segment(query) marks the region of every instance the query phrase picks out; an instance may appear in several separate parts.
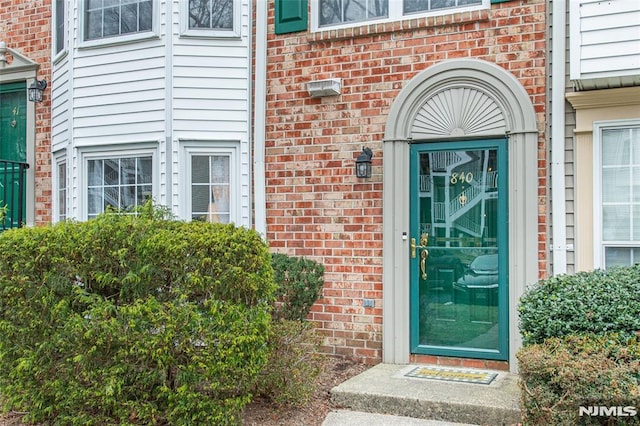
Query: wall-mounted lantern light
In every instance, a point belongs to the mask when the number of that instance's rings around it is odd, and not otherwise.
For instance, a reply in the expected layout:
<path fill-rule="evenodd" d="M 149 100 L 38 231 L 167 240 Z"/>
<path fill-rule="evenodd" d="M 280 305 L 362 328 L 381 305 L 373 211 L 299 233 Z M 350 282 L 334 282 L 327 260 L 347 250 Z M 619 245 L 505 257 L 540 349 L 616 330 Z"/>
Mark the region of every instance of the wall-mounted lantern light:
<path fill-rule="evenodd" d="M 43 80 L 38 81 L 37 79 L 28 87 L 28 97 L 29 101 L 34 102 L 42 102 L 43 97 L 43 93 L 47 86 L 47 81 Z"/>
<path fill-rule="evenodd" d="M 355 163 L 356 178 L 370 178 L 372 175 L 372 159 L 373 153 L 370 148 L 363 147 L 362 152 L 358 156 Z"/>

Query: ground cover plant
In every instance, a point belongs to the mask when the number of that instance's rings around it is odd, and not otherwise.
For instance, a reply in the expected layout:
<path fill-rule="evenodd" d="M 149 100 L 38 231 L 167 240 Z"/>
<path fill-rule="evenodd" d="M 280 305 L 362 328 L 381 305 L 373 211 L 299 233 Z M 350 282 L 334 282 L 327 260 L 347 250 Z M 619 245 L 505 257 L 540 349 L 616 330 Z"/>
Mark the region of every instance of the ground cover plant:
<path fill-rule="evenodd" d="M 11 230 L 0 235 L 0 392 L 3 396 L 4 409 L 28 412 L 23 421 L 56 424 L 170 424 L 174 425 L 239 424 L 242 407 L 249 402 L 257 376 L 267 362 L 274 284 L 270 253 L 258 233 L 239 227 L 198 222 L 185 223 L 168 219 L 148 204 L 138 215 L 108 213 L 83 223 L 67 222 L 48 227 Z"/>
<path fill-rule="evenodd" d="M 525 345 L 518 353 L 523 415 L 525 423 L 533 425 L 544 424 L 564 425 L 587 424 L 637 424 L 640 405 L 640 264 L 632 267 L 618 268 L 560 276 L 541 281 L 521 298 L 519 309 L 520 327 Z M 585 410 L 589 410 L 595 415 L 587 415 Z"/>

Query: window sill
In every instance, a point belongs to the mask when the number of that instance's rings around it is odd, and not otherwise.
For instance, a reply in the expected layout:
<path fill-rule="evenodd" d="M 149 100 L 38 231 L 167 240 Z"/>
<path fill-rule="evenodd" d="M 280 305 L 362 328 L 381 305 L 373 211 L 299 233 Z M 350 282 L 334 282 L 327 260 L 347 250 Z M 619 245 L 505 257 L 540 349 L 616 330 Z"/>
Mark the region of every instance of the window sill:
<path fill-rule="evenodd" d="M 322 30 L 310 34 L 310 41 L 315 42 L 332 41 L 337 40 L 395 32 L 412 31 L 418 29 L 428 29 L 450 25 L 455 25 L 485 21 L 489 21 L 489 9 L 482 9 L 482 10 L 459 12 L 450 14 L 415 18 L 389 22 L 378 22 L 352 27 Z"/>
<path fill-rule="evenodd" d="M 154 31 L 137 33 L 90 40 L 86 41 L 82 41 L 79 47 L 81 49 L 99 48 L 134 43 L 149 40 L 160 39 L 159 35 Z"/>

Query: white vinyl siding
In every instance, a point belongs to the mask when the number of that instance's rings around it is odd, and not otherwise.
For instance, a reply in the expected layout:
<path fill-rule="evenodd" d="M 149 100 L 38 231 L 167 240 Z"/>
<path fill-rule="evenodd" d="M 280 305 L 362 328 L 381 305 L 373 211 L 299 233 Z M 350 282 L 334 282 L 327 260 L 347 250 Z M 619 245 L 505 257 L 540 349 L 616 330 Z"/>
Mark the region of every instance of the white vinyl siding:
<path fill-rule="evenodd" d="M 635 0 L 615 0 L 606 2 L 590 0 L 570 1 L 570 45 L 571 65 L 570 76 L 572 80 L 621 77 L 628 77 L 624 81 L 631 82 L 631 76 L 638 76 L 640 72 L 640 3 Z"/>
<path fill-rule="evenodd" d="M 187 158 L 183 157 L 183 145 L 194 142 L 205 155 L 215 155 L 223 151 L 229 153 L 229 141 L 233 141 L 233 162 L 230 192 L 230 220 L 240 225 L 251 227 L 251 191 L 249 99 L 251 55 L 250 46 L 250 0 L 233 0 L 233 37 L 224 29 L 224 36 L 214 36 L 211 29 L 193 29 L 197 35 L 183 33 L 188 23 L 185 6 L 188 0 L 154 0 L 153 30 L 86 41 L 83 34 L 84 16 L 83 1 L 69 4 L 69 34 L 73 34 L 68 54 L 53 63 L 52 106 L 52 145 L 54 150 L 66 150 L 68 166 L 68 217 L 85 220 L 88 216 L 88 159 L 129 158 L 153 152 L 153 192 L 155 201 L 165 204 L 182 219 L 191 220 L 184 197 L 189 181 Z"/>
<path fill-rule="evenodd" d="M 596 184 L 598 195 L 595 208 L 597 212 L 595 236 L 600 238 L 596 246 L 596 266 L 607 268 L 618 265 L 630 265 L 640 262 L 640 124 L 627 126 L 597 125 L 594 134 L 596 138 L 595 166 L 598 171 Z"/>

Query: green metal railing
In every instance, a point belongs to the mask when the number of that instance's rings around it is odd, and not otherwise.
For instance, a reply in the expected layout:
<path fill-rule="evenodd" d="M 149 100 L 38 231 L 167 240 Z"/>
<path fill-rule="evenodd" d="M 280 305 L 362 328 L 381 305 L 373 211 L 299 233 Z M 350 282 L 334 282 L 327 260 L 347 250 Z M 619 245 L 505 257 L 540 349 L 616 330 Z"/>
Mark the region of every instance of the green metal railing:
<path fill-rule="evenodd" d="M 26 205 L 26 171 L 29 167 L 28 163 L 6 160 L 0 160 L 0 231 L 12 228 L 22 227 L 25 223 Z"/>

